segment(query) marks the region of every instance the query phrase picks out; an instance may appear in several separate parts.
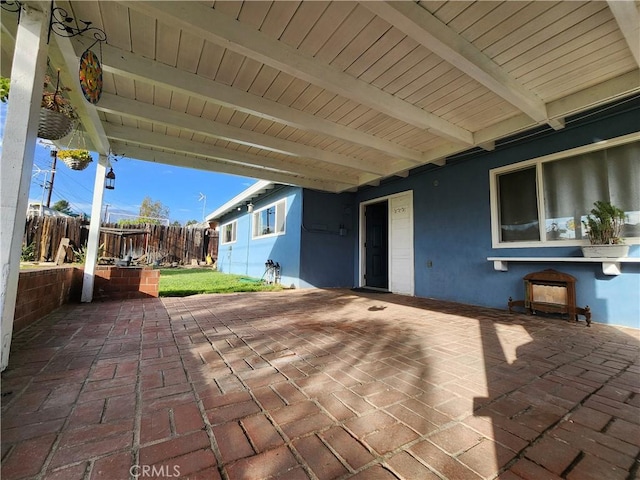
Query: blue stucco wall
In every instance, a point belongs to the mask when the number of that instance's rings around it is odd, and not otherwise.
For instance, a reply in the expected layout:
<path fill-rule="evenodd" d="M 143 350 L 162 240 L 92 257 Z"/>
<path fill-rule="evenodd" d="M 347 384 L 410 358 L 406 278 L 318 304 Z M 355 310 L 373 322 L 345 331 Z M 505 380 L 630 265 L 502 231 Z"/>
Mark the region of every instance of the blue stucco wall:
<path fill-rule="evenodd" d="M 288 287 L 300 287 L 300 255 L 302 204 L 302 189 L 293 187 L 277 187 L 253 202 L 256 210 L 286 198 L 286 213 L 285 234 L 261 238 L 251 238 L 251 218 L 245 207 L 238 211 L 230 213 L 219 220 L 221 225 L 233 220 L 238 220 L 237 233 L 237 239 L 235 243 L 219 246 L 218 269 L 224 272 L 250 276 L 256 278 L 262 278 L 265 273 L 265 262 L 270 259 L 281 264 L 281 283 Z"/>
<path fill-rule="evenodd" d="M 354 201 L 354 194 L 346 193 L 338 195 L 334 194 L 305 190 L 303 201 L 303 216 L 300 273 L 301 277 L 301 287 L 344 287 L 349 288 L 353 286 L 353 274 L 350 267 L 353 263 L 354 247 L 357 235 L 357 212 Z M 340 228 L 341 224 L 344 228 L 341 235 Z"/>
<path fill-rule="evenodd" d="M 509 263 L 509 272 L 497 272 L 486 258 L 492 256 L 581 256 L 578 247 L 492 249 L 491 241 L 489 170 L 498 167 L 592 143 L 598 139 L 611 138 L 640 131 L 640 102 L 636 100 L 625 105 L 623 111 L 609 110 L 606 116 L 593 116 L 584 121 L 575 121 L 562 130 L 545 133 L 498 148 L 492 152 L 484 152 L 449 161 L 445 167 L 429 167 L 414 170 L 406 180 L 398 178 L 385 182 L 378 187 L 361 190 L 356 195 L 356 206 L 361 202 L 408 190 L 414 190 L 415 294 L 421 296 L 505 309 L 508 296 L 521 299 L 524 295 L 522 278 L 526 273 L 551 268 L 574 275 L 577 279 L 577 301 L 580 306 L 588 305 L 592 308 L 594 322 L 640 327 L 640 264 L 623 264 L 621 276 L 603 276 L 600 264 L 544 263 Z M 357 243 L 352 264 L 353 284 L 357 283 Z M 640 256 L 640 245 L 632 245 L 630 256 Z"/>
<path fill-rule="evenodd" d="M 408 178 L 393 178 L 376 187 L 362 189 L 355 194 L 331 194 L 280 186 L 254 202 L 257 209 L 286 197 L 287 201 L 286 235 L 250 240 L 250 221 L 245 209 L 226 215 L 220 223 L 238 218 L 237 243 L 220 246 L 218 266 L 223 271 L 262 278 L 266 260 L 271 259 L 282 264 L 282 284 L 296 287 L 350 287 L 358 285 L 358 217 L 359 203 L 413 189 L 414 219 L 415 294 L 419 296 L 505 309 L 508 297 L 521 300 L 524 295 L 522 277 L 530 272 L 551 268 L 571 274 L 577 278 L 577 301 L 579 306 L 590 305 L 594 322 L 640 327 L 640 264 L 623 264 L 621 276 L 604 276 L 600 264 L 539 262 L 535 263 L 510 263 L 508 272 L 495 271 L 487 256 L 561 257 L 582 256 L 578 247 L 553 247 L 494 249 L 491 244 L 489 169 L 495 168 L 592 143 L 596 141 L 640 131 L 640 100 L 636 99 L 617 109 L 609 109 L 604 116 L 589 116 L 586 120 L 570 122 L 564 130 L 545 132 L 498 147 L 495 151 L 469 154 L 452 159 L 444 167 L 426 166 L 412 171 Z M 631 256 L 640 256 L 640 245 L 631 245 Z M 340 224 L 346 228 L 346 235 L 339 235 Z"/>

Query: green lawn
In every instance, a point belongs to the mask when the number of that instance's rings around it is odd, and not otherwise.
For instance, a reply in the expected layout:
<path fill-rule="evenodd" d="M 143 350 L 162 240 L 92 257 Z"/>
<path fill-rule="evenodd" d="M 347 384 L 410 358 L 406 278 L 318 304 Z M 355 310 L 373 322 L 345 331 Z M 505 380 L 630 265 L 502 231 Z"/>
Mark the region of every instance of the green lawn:
<path fill-rule="evenodd" d="M 161 269 L 159 284 L 159 296 L 164 297 L 178 297 L 206 293 L 220 293 L 243 292 L 265 291 L 282 290 L 281 285 L 266 285 L 258 279 L 252 278 L 246 276 L 227 274 L 207 269 L 194 268 L 190 269 L 176 268 L 172 269 Z"/>

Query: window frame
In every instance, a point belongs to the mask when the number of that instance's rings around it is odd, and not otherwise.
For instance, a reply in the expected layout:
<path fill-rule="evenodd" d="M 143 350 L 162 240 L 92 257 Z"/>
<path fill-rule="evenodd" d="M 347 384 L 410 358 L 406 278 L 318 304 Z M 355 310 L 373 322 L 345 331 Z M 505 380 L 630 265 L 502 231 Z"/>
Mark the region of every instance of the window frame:
<path fill-rule="evenodd" d="M 489 170 L 492 248 L 500 249 L 509 248 L 535 248 L 580 246 L 589 244 L 588 239 L 546 240 L 546 214 L 544 200 L 543 164 L 563 159 L 569 157 L 607 149 L 640 141 L 640 132 L 633 133 L 607 140 L 598 141 L 594 143 L 552 154 L 507 165 Z M 536 172 L 536 188 L 538 215 L 539 240 L 516 242 L 507 242 L 501 241 L 501 235 L 498 178 L 501 175 L 532 167 L 535 166 Z M 625 237 L 626 244 L 633 244 L 640 243 L 640 237 Z"/>
<path fill-rule="evenodd" d="M 237 242 L 238 219 L 225 223 L 220 226 L 220 230 L 221 236 L 220 245 L 227 245 L 232 244 Z M 232 225 L 232 240 L 226 242 L 225 227 Z"/>
<path fill-rule="evenodd" d="M 251 236 L 252 240 L 267 238 L 283 235 L 286 233 L 286 205 L 287 207 L 286 198 L 284 198 L 264 206 L 259 209 L 254 210 L 251 215 Z M 257 229 L 257 220 L 262 212 L 271 208 L 274 208 L 275 212 L 275 225 L 278 225 L 278 207 L 279 203 L 283 205 L 281 210 L 283 218 L 282 217 L 283 230 L 265 234 L 258 234 Z"/>

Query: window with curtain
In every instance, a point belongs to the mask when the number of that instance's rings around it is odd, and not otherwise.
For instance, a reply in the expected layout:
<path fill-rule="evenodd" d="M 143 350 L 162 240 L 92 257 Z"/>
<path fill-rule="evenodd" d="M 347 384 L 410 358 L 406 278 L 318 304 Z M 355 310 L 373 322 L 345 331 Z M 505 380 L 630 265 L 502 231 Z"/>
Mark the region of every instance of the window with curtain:
<path fill-rule="evenodd" d="M 574 155 L 559 156 L 554 154 L 553 159 L 540 159 L 491 171 L 494 178 L 492 188 L 494 245 L 513 246 L 534 242 L 552 245 L 579 243 L 587 237 L 582 224 L 593 207 L 594 202 L 601 200 L 608 201 L 624 210 L 627 215 L 623 236 L 627 238 L 640 237 L 640 140 L 607 148 L 602 148 Z"/>

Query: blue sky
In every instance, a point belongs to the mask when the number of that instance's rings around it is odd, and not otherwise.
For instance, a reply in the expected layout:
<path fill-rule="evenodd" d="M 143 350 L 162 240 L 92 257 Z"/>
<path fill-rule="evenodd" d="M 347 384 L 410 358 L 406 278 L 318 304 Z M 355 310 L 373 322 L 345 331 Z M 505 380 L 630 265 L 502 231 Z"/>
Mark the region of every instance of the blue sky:
<path fill-rule="evenodd" d="M 120 158 L 112 164 L 116 178 L 114 190 L 105 190 L 104 204 L 109 204 L 108 211 L 113 222 L 119 214 L 137 215 L 142 201 L 147 195 L 154 201 L 159 201 L 170 209 L 170 222 L 177 221 L 183 224 L 189 220 L 202 221 L 204 207 L 205 216 L 252 184 L 257 180 L 248 178 L 152 163 L 129 158 Z M 75 171 L 68 168 L 62 161 L 58 160 L 52 196 L 51 205 L 60 199 L 68 200 L 74 212 L 90 214 L 97 163 L 97 154 L 92 153 L 94 160 L 85 170 Z M 50 148 L 43 146 L 39 140 L 35 154 L 33 174 L 31 180 L 29 199 L 40 202 L 43 195 L 42 184 L 48 180 L 51 167 Z M 0 104 L 0 141 L 4 135 L 4 126 L 6 115 L 6 104 Z M 206 196 L 206 207 L 204 200 L 199 201 L 201 193 Z"/>

